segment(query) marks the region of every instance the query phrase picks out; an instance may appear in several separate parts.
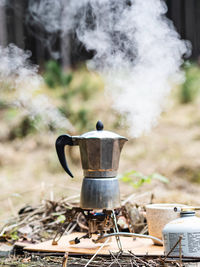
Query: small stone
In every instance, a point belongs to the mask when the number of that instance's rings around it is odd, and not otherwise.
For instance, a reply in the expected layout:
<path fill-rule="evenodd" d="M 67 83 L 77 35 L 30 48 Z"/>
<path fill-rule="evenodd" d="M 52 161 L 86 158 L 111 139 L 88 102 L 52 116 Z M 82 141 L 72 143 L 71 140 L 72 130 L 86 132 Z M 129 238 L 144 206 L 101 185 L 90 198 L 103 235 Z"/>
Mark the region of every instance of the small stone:
<path fill-rule="evenodd" d="M 13 246 L 11 245 L 4 244 L 0 244 L 0 257 L 9 257 L 13 251 Z"/>
<path fill-rule="evenodd" d="M 18 231 L 19 233 L 29 235 L 27 234 L 31 234 L 33 230 L 32 229 L 30 226 L 26 225 L 26 226 L 19 228 Z"/>

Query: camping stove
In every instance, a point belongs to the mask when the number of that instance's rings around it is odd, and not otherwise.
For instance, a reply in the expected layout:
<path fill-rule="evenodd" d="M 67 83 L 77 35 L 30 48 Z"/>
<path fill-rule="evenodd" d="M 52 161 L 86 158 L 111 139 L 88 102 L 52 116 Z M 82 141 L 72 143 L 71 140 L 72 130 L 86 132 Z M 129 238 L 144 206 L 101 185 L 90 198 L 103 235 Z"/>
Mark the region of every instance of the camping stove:
<path fill-rule="evenodd" d="M 85 210 L 81 208 L 77 207 L 73 207 L 71 210 L 67 210 L 65 215 L 67 224 L 62 225 L 58 230 L 52 242 L 52 245 L 57 245 L 59 240 L 65 232 L 71 232 L 74 228 L 73 224 L 70 230 L 69 227 L 75 219 L 76 223 L 75 226 L 77 225 L 86 231 L 86 234 L 83 234 L 83 236 L 78 238 L 78 237 L 70 241 L 71 246 L 72 245 L 80 243 L 81 239 L 92 238 L 94 234 L 97 235 L 97 239 L 92 239 L 93 242 L 96 243 L 104 241 L 104 237 L 107 237 L 108 234 L 119 233 L 117 222 L 119 216 L 123 215 L 123 210 L 119 209 L 115 210 L 105 210 L 96 212 L 92 210 Z M 116 236 L 116 239 L 119 249 L 122 250 L 122 248 L 119 236 Z M 81 222 L 81 218 L 85 222 L 83 223 Z"/>
<path fill-rule="evenodd" d="M 102 122 L 98 121 L 96 125 L 96 131 L 92 131 L 79 136 L 62 135 L 57 138 L 56 143 L 56 150 L 60 162 L 65 171 L 73 178 L 73 176 L 68 166 L 65 155 L 65 145 L 73 146 L 78 145 L 80 149 L 80 154 L 84 177 L 82 184 L 80 202 L 80 208 L 73 208 L 70 215 L 72 220 L 78 214 L 82 214 L 85 218 L 87 222 L 87 234 L 81 238 L 90 238 L 94 234 L 99 234 L 100 239 L 106 233 L 118 231 L 117 224 L 119 209 L 121 207 L 119 185 L 117 175 L 118 166 L 119 164 L 120 154 L 124 144 L 127 140 L 126 138 L 115 133 L 103 130 L 104 127 Z M 71 243 L 79 243 L 81 239 L 76 239 Z M 54 239 L 54 243 L 56 243 L 56 239 Z"/>

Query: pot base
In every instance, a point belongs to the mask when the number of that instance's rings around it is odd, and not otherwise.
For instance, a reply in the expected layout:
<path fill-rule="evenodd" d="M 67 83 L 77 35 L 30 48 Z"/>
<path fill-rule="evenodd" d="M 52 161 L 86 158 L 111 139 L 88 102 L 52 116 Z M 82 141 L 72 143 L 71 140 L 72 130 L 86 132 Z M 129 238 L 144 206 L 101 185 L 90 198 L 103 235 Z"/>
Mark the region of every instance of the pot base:
<path fill-rule="evenodd" d="M 121 206 L 120 199 L 120 194 L 118 178 L 84 178 L 83 180 L 81 192 L 80 207 L 83 209 L 103 209 L 112 210 L 120 207 Z"/>

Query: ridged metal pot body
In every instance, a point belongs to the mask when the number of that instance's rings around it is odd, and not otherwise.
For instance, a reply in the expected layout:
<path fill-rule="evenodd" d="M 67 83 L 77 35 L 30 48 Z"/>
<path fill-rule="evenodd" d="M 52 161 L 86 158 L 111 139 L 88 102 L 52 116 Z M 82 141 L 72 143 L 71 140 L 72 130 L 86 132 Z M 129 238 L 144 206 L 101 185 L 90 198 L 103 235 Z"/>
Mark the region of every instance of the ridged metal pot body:
<path fill-rule="evenodd" d="M 80 152 L 81 156 L 81 160 L 83 171 L 84 177 L 97 178 L 107 178 L 116 177 L 119 164 L 120 154 L 122 148 L 125 141 L 121 139 L 105 138 L 90 138 L 92 139 L 84 138 L 80 138 L 79 141 Z"/>

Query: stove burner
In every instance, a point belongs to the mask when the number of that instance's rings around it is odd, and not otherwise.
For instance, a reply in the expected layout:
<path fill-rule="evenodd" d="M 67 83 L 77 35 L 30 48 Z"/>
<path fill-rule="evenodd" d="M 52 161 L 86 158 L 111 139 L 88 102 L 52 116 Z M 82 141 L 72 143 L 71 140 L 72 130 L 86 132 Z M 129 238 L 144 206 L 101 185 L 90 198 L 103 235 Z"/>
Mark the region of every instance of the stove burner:
<path fill-rule="evenodd" d="M 81 239 L 89 238 L 93 238 L 92 237 L 93 234 L 97 234 L 99 238 L 91 240 L 95 243 L 97 243 L 105 237 L 103 236 L 108 234 L 115 233 L 119 233 L 118 227 L 117 224 L 118 217 L 120 213 L 120 209 L 116 210 L 104 210 L 101 212 L 96 212 L 92 210 L 87 210 L 75 207 L 66 212 L 66 219 L 69 223 L 71 223 L 77 215 L 77 219 L 81 214 L 84 217 L 87 223 L 87 226 L 85 226 L 85 230 L 87 230 L 86 234 L 79 238 L 78 237 L 70 241 L 71 246 L 72 245 L 77 244 L 81 242 Z M 63 226 L 59 228 L 52 242 L 52 245 L 57 245 L 60 239 L 66 231 L 67 227 Z M 122 249 L 122 247 L 119 236 L 115 236 L 120 252 Z"/>

